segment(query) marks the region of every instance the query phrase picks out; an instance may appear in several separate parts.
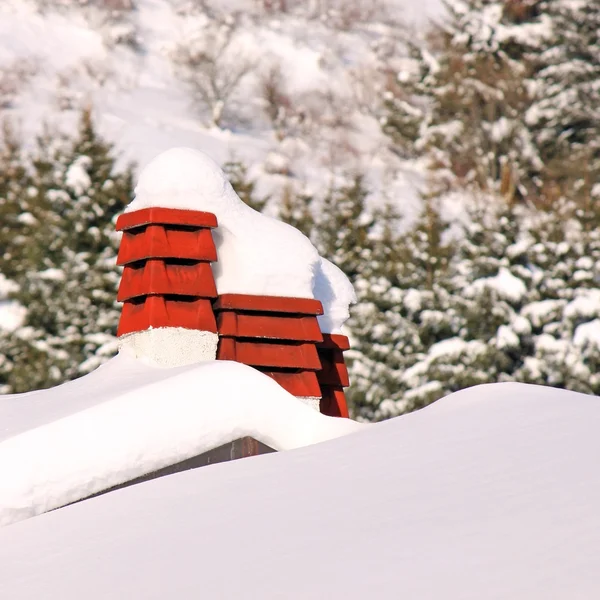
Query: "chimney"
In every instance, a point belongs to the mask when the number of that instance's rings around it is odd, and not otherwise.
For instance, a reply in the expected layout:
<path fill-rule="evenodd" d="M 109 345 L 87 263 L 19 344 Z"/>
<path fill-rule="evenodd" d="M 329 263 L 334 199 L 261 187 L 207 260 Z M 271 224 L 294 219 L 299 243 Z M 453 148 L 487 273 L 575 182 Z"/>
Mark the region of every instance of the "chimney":
<path fill-rule="evenodd" d="M 117 221 L 117 230 L 124 232 L 116 262 L 124 268 L 117 299 L 124 304 L 118 329 L 121 347 L 128 348 L 137 356 L 162 367 L 174 367 L 210 360 L 233 360 L 250 366 L 269 376 L 290 393 L 322 413 L 332 416 L 349 417 L 343 388 L 349 384 L 343 353 L 349 347 L 348 338 L 342 335 L 322 333 L 318 318 L 324 311 L 321 301 L 311 298 L 287 297 L 231 293 L 218 294 L 211 264 L 219 260 L 212 232 L 218 226 L 216 214 L 183 208 L 147 207 L 141 202 L 140 210 L 123 213 Z M 216 192 L 221 191 L 221 172 L 203 158 L 198 162 L 197 153 L 184 149 L 173 152 L 161 169 L 149 173 L 150 183 L 145 182 L 140 191 L 143 200 L 174 202 L 197 192 L 182 185 L 183 162 L 193 175 L 201 178 L 200 186 L 209 178 Z M 153 186 L 161 186 L 173 165 L 181 170 L 171 192 L 149 193 Z M 244 264 L 244 275 L 252 274 L 251 265 Z M 329 265 L 349 285 L 347 279 L 335 266 Z M 227 196 L 225 207 L 233 201 Z M 227 213 L 219 216 L 226 221 Z"/>
<path fill-rule="evenodd" d="M 254 367 L 277 381 L 285 389 L 319 411 L 321 392 L 317 375 L 321 366 L 316 344 L 323 340 L 316 315 L 324 314 L 321 302 L 311 299 L 239 294 L 222 294 L 213 305 L 217 318 L 219 338 L 218 359 L 237 361 Z"/>
<path fill-rule="evenodd" d="M 215 359 L 218 339 L 216 323 L 211 301 L 218 296 L 210 264 L 218 259 L 210 230 L 218 225 L 216 218 L 212 213 L 162 208 L 148 208 L 120 215 L 116 229 L 124 232 L 116 262 L 124 268 L 117 299 L 124 303 L 118 329 L 121 345 L 132 349 L 136 356 L 144 356 L 160 366 L 168 367 Z"/>
<path fill-rule="evenodd" d="M 324 333 L 323 341 L 317 344 L 317 349 L 322 369 L 316 373 L 321 392 L 320 412 L 329 416 L 342 417 L 348 418 L 349 416 L 344 390 L 349 384 L 349 377 L 344 358 L 343 352 L 350 348 L 348 337 L 342 335 Z"/>

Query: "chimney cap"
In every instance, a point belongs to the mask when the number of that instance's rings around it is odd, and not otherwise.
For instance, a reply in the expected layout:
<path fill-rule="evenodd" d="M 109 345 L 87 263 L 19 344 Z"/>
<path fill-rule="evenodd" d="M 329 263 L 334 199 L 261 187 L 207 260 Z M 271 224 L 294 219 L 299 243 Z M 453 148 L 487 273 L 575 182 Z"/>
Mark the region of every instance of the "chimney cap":
<path fill-rule="evenodd" d="M 151 207 L 121 214 L 118 218 L 116 224 L 117 231 L 121 231 L 144 226 L 149 224 L 172 225 L 178 225 L 194 227 L 216 228 L 218 224 L 217 218 L 213 213 L 182 209 L 177 209 L 157 207 Z"/>

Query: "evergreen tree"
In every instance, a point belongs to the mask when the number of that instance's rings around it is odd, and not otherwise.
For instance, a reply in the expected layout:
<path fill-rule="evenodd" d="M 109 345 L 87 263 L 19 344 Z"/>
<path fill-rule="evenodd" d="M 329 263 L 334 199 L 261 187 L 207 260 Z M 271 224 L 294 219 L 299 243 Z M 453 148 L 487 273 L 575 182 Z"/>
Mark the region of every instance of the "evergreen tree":
<path fill-rule="evenodd" d="M 551 24 L 551 38 L 535 59 L 535 79 L 530 83 L 536 94 L 536 100 L 527 112 L 527 122 L 533 131 L 535 142 L 546 165 L 549 178 L 559 181 L 559 190 L 573 198 L 587 199 L 592 195 L 600 196 L 600 187 L 592 185 L 600 178 L 600 2 L 596 0 L 546 0 L 542 5 L 542 11 Z"/>
<path fill-rule="evenodd" d="M 424 348 L 423 355 L 400 377 L 400 388 L 405 390 L 403 397 L 388 409 L 392 415 L 424 406 L 449 393 L 474 384 L 501 381 L 520 381 L 595 393 L 600 393 L 600 375 L 596 372 L 600 361 L 600 296 L 595 283 L 600 275 L 600 259 L 597 228 L 586 231 L 575 203 L 556 204 L 546 211 L 504 205 L 500 202 L 489 202 L 472 210 L 463 234 L 457 237 L 447 277 L 440 282 L 444 290 L 436 296 L 448 325 L 431 336 L 423 325 L 427 320 L 419 319 L 419 337 Z M 433 322 L 444 322 L 438 315 Z"/>
<path fill-rule="evenodd" d="M 527 286 L 531 279 L 522 243 L 519 209 L 498 202 L 483 204 L 473 209 L 462 233 L 454 232 L 452 244 L 440 244 L 447 234 L 439 215 L 432 206 L 425 210 L 421 220 L 405 239 L 414 240 L 411 253 L 405 255 L 412 288 L 409 297 L 412 312 L 407 315 L 417 326 L 421 349 L 410 365 L 400 376 L 399 388 L 402 392 L 394 405 L 388 405 L 389 414 L 393 415 L 423 407 L 443 396 L 472 385 L 512 379 L 530 345 L 527 328 L 518 317 L 522 306 L 528 301 Z M 432 273 L 428 263 L 440 266 Z"/>
<path fill-rule="evenodd" d="M 538 299 L 523 307 L 520 315 L 529 322 L 531 333 L 531 351 L 525 358 L 515 377 L 522 381 L 571 389 L 588 393 L 600 394 L 600 376 L 598 369 L 600 354 L 598 327 L 600 320 L 600 293 L 597 289 L 597 282 L 600 277 L 600 252 L 598 228 L 589 228 L 589 221 L 582 210 L 577 208 L 577 202 L 565 202 L 556 203 L 551 211 L 536 213 L 526 225 L 531 233 L 532 242 L 529 252 L 529 261 L 534 274 L 533 285 L 538 293 Z"/>
<path fill-rule="evenodd" d="M 247 168 L 245 164 L 236 160 L 227 161 L 223 166 L 223 170 L 233 188 L 243 202 L 259 212 L 263 211 L 268 201 L 268 197 L 258 197 L 256 190 L 256 182 L 249 177 Z"/>
<path fill-rule="evenodd" d="M 31 242 L 34 231 L 39 224 L 40 213 L 43 209 L 36 190 L 33 186 L 20 140 L 10 123 L 6 121 L 3 125 L 2 136 L 0 140 L 0 273 L 9 280 L 15 279 L 20 272 L 31 267 L 40 257 L 38 250 Z"/>
<path fill-rule="evenodd" d="M 373 245 L 370 233 L 374 224 L 373 216 L 369 212 L 366 202 L 368 193 L 361 175 L 355 175 L 350 183 L 337 187 L 333 187 L 326 196 L 324 200 L 316 222 L 316 231 L 314 241 L 321 254 L 326 257 L 339 267 L 350 279 L 354 283 L 372 261 Z"/>
<path fill-rule="evenodd" d="M 0 150 L 0 307 L 4 312 L 20 305 L 11 297 L 19 287 L 15 281 L 32 266 L 41 253 L 34 242 L 36 227 L 39 223 L 40 213 L 36 190 L 32 186 L 30 175 L 27 169 L 21 142 L 10 123 L 6 121 L 3 125 Z M 12 390 L 11 379 L 13 375 L 15 354 L 23 351 L 23 348 L 10 348 L 15 344 L 9 344 L 9 340 L 19 322 L 4 322 L 0 329 L 0 393 L 7 393 Z M 40 360 L 32 364 L 40 365 Z"/>
<path fill-rule="evenodd" d="M 400 246 L 397 230 L 399 216 L 389 204 L 375 215 L 380 230 L 373 243 L 371 262 L 365 268 L 364 274 L 353 282 L 359 303 L 351 309 L 351 316 L 347 324 L 351 334 L 351 349 L 346 353 L 350 369 L 351 385 L 346 394 L 354 417 L 367 421 L 377 420 L 387 416 L 386 406 L 398 399 L 400 373 L 406 365 L 405 358 L 418 351 L 420 342 L 417 326 L 401 315 L 398 306 L 403 297 L 397 281 Z"/>
<path fill-rule="evenodd" d="M 312 210 L 313 197 L 305 193 L 296 193 L 290 184 L 284 188 L 282 197 L 280 202 L 278 214 L 279 219 L 295 227 L 310 239 L 314 240 L 316 233 L 315 229 L 316 225 Z"/>
<path fill-rule="evenodd" d="M 90 113 L 86 111 L 82 116 L 77 136 L 74 140 L 42 138 L 32 163 L 30 195 L 39 198 L 38 205 L 42 207 L 29 243 L 35 248 L 40 260 L 14 276 L 19 289 L 13 296 L 28 309 L 24 326 L 3 341 L 8 386 L 15 392 L 50 386 L 89 372 L 116 350 L 115 334 L 120 311 L 115 299 L 120 274 L 115 264 L 119 238 L 114 231 L 114 220 L 130 199 L 132 191 L 132 172 L 130 168 L 117 172 L 111 146 L 99 137 L 94 128 Z"/>
<path fill-rule="evenodd" d="M 447 185 L 471 186 L 490 192 L 500 192 L 508 198 L 522 197 L 537 183 L 536 176 L 542 165 L 525 121 L 525 112 L 531 102 L 530 93 L 526 84 L 531 70 L 529 57 L 537 52 L 545 31 L 545 20 L 540 10 L 541 1 L 515 3 L 502 0 L 447 0 L 447 16 L 441 25 L 434 28 L 429 37 L 429 49 L 411 45 L 412 71 L 401 73 L 396 94 L 387 100 L 387 117 L 384 121 L 384 129 L 405 153 L 428 156 L 437 179 Z"/>
<path fill-rule="evenodd" d="M 347 355 L 354 359 L 351 365 L 352 385 L 348 393 L 355 416 L 365 420 L 376 420 L 405 412 L 412 401 L 407 396 L 410 389 L 405 376 L 426 354 L 428 347 L 439 340 L 452 335 L 457 326 L 452 312 L 448 310 L 447 297 L 443 285 L 451 248 L 442 241 L 446 226 L 433 202 L 427 201 L 420 217 L 409 230 L 399 235 L 398 216 L 390 206 L 376 214 L 376 221 L 382 225 L 380 236 L 373 245 L 372 261 L 356 284 L 359 305 L 354 309 L 349 325 L 353 335 L 353 348 Z"/>

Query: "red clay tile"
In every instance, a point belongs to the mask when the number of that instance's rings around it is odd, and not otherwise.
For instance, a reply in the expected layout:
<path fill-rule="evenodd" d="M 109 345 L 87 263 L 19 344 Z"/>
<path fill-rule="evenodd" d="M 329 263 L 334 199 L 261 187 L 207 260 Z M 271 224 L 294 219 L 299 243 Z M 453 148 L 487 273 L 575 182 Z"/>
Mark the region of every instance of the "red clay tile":
<path fill-rule="evenodd" d="M 217 358 L 223 360 L 232 360 L 251 366 L 311 370 L 320 370 L 321 364 L 315 346 L 310 343 L 274 343 L 244 339 L 243 341 L 232 338 L 220 337 Z"/>
<path fill-rule="evenodd" d="M 295 315 L 291 316 L 238 313 L 231 311 L 224 311 L 217 314 L 217 320 L 219 335 L 227 337 L 246 338 L 257 338 L 304 341 L 310 341 L 314 342 L 322 340 L 322 336 L 316 316 L 302 316 Z"/>
<path fill-rule="evenodd" d="M 162 296 L 146 296 L 141 303 L 128 301 L 124 303 L 117 333 L 119 336 L 152 328 L 165 327 L 178 327 L 217 333 L 216 323 L 210 300 L 204 298 L 189 300 L 166 298 Z"/>
<path fill-rule="evenodd" d="M 348 337 L 340 334 L 335 334 L 323 333 L 323 341 L 317 344 L 319 348 L 329 348 L 343 350 L 348 350 L 350 347 L 350 345 Z"/>
<path fill-rule="evenodd" d="M 210 264 L 206 262 L 201 262 L 194 264 L 170 264 L 160 259 L 151 259 L 138 266 L 126 265 L 124 269 L 118 292 L 117 300 L 121 302 L 136 297 L 153 294 L 193 296 L 207 298 L 214 298 L 218 296 Z"/>
<path fill-rule="evenodd" d="M 323 368 L 317 374 L 318 379 L 321 384 L 332 385 L 337 385 L 345 387 L 349 386 L 349 377 L 347 368 L 344 359 L 343 354 L 341 350 L 335 350 L 318 348 L 318 354 Z"/>
<path fill-rule="evenodd" d="M 118 217 L 116 225 L 117 231 L 121 231 L 144 226 L 149 224 L 172 225 L 180 225 L 207 228 L 213 228 L 217 227 L 217 219 L 215 215 L 211 213 L 199 211 L 155 207 L 122 214 Z"/>
<path fill-rule="evenodd" d="M 303 315 L 323 315 L 323 308 L 321 302 L 313 299 L 239 294 L 221 294 L 214 305 L 215 311 L 228 310 L 255 312 L 292 313 Z"/>
<path fill-rule="evenodd" d="M 120 246 L 117 261 L 118 266 L 151 258 L 167 258 L 206 261 L 213 262 L 217 260 L 217 254 L 210 229 L 201 229 L 189 231 L 177 230 L 171 230 L 161 225 L 150 225 L 145 228 L 124 232 Z"/>
<path fill-rule="evenodd" d="M 330 386 L 326 387 L 322 387 L 322 398 L 320 404 L 320 412 L 325 415 L 335 417 L 349 418 L 349 413 L 344 392 L 342 387 Z"/>

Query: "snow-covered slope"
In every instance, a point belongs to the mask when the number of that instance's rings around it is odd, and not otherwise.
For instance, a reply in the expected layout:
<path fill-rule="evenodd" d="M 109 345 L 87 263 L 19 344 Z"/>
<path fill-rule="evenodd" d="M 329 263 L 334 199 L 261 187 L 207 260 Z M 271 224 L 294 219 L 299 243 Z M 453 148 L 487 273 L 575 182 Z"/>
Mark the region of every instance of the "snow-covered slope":
<path fill-rule="evenodd" d="M 150 366 L 123 351 L 119 355 L 89 375 L 53 389 L 0 397 L 0 525 L 31 517 L 197 455 L 244 436 L 251 436 L 277 450 L 285 450 L 335 437 L 366 427 L 349 420 L 326 417 L 303 404 L 266 376 L 242 364 L 224 361 L 211 361 L 181 368 L 163 369 Z"/>
<path fill-rule="evenodd" d="M 600 591 L 600 477 L 596 466 L 600 447 L 600 404 L 598 398 L 554 389 L 515 384 L 497 384 L 472 388 L 448 397 L 423 410 L 382 423 L 343 438 L 297 450 L 212 466 L 145 483 L 0 529 L 0 598 L 22 599 L 70 599 L 238 598 L 399 598 L 465 600 L 537 600 L 597 598 Z"/>
<path fill-rule="evenodd" d="M 395 22 L 420 23 L 439 12 L 440 0 L 415 3 L 408 0 L 384 0 L 372 2 L 288 2 L 288 11 L 266 10 L 261 3 L 248 0 L 211 1 L 202 3 L 161 0 L 136 0 L 134 10 L 112 11 L 105 7 L 129 4 L 121 1 L 79 2 L 68 0 L 8 0 L 0 4 L 0 112 L 17 120 L 29 142 L 45 121 L 72 129 L 79 109 L 92 104 L 103 132 L 116 142 L 124 160 L 136 160 L 142 167 L 156 154 L 172 146 L 191 146 L 205 151 L 222 163 L 234 157 L 248 163 L 261 188 L 276 195 L 287 184 L 317 193 L 335 176 L 358 167 L 371 173 L 374 198 L 383 193 L 409 204 L 416 201 L 415 190 L 421 180 L 419 167 L 400 163 L 387 152 L 377 121 L 385 69 L 397 67 L 386 63 L 390 48 L 400 42 Z M 223 90 L 228 76 L 245 71 L 224 104 L 206 101 L 184 66 L 210 50 L 211 39 L 214 45 L 227 44 L 214 65 Z M 269 114 L 266 97 L 269 83 L 283 110 L 278 116 Z M 209 123 L 216 109 L 225 115 L 219 128 Z M 234 32 L 231 45 L 222 40 L 225 30 Z M 204 5 L 207 11 L 192 8 Z"/>

